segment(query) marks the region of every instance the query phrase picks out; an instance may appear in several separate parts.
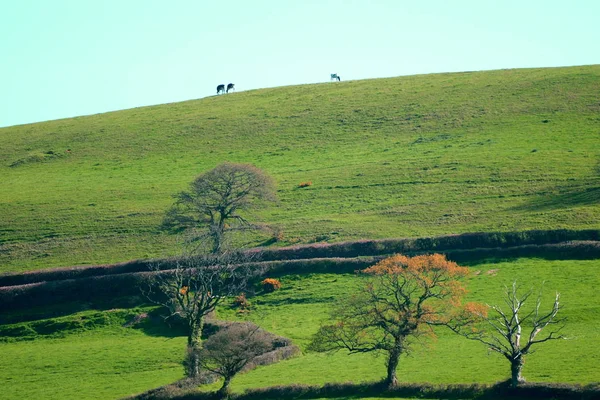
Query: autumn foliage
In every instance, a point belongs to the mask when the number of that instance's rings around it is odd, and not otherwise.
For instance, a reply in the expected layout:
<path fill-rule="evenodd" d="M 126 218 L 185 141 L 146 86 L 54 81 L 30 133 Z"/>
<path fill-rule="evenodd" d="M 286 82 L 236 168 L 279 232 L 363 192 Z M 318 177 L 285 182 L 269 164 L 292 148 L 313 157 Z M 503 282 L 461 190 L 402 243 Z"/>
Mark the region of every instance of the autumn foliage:
<path fill-rule="evenodd" d="M 272 292 L 280 289 L 281 288 L 281 284 L 279 280 L 277 279 L 271 278 L 267 278 L 262 281 L 261 280 L 261 285 L 264 291 L 267 292 Z"/>
<path fill-rule="evenodd" d="M 234 306 L 239 308 L 239 312 L 248 312 L 251 306 L 251 303 L 247 298 L 244 292 L 234 298 L 233 302 Z"/>
<path fill-rule="evenodd" d="M 417 318 L 414 323 L 440 324 L 446 322 L 460 313 L 466 312 L 464 307 L 460 307 L 462 298 L 466 294 L 466 290 L 459 280 L 469 274 L 469 269 L 449 260 L 442 254 L 434 254 L 409 257 L 402 255 L 395 255 L 381 261 L 375 265 L 362 271 L 365 274 L 373 275 L 377 277 L 378 282 L 368 284 L 367 292 L 383 291 L 392 296 L 402 294 L 408 303 L 400 308 L 413 318 Z M 372 285 L 378 285 L 377 289 Z"/>
<path fill-rule="evenodd" d="M 436 275 L 440 275 L 444 274 L 450 277 L 461 277 L 467 275 L 469 271 L 468 268 L 459 266 L 455 262 L 447 260 L 445 256 L 441 254 L 422 255 L 413 257 L 409 257 L 399 254 L 397 254 L 381 261 L 375 265 L 364 270 L 363 273 L 376 275 L 397 274 L 406 274 L 415 275 L 420 274 L 427 275 L 431 274 Z"/>
<path fill-rule="evenodd" d="M 431 325 L 445 325 L 451 320 L 468 312 L 460 303 L 466 291 L 459 280 L 468 274 L 468 269 L 446 259 L 444 255 L 435 254 L 410 257 L 402 255 L 394 255 L 361 272 L 372 277 L 362 290 L 340 302 L 332 314 L 333 324 L 322 326 L 313 339 L 310 347 L 314 350 L 323 351 L 345 349 L 353 353 L 372 352 L 387 352 L 387 384 L 393 386 L 397 383 L 396 370 L 401 354 L 406 353 L 418 337 L 435 336 Z M 478 305 L 469 305 L 468 316 L 474 316 L 470 312 L 480 312 Z"/>

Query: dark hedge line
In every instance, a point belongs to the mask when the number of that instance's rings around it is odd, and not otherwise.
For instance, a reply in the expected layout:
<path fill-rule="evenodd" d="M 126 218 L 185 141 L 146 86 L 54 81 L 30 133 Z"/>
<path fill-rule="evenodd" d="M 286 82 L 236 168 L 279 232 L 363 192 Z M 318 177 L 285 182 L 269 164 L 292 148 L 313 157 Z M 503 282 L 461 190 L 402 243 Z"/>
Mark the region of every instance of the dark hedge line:
<path fill-rule="evenodd" d="M 167 269 L 171 264 L 161 265 L 161 272 L 136 272 L 51 281 L 38 282 L 24 285 L 0 287 L 0 310 L 16 310 L 50 304 L 63 303 L 73 301 L 92 302 L 124 296 L 132 296 L 141 295 L 141 288 L 152 274 L 161 273 L 167 274 L 173 271 Z M 324 272 L 349 273 L 366 268 L 376 262 L 375 258 L 370 257 L 363 259 L 331 259 L 299 260 L 255 263 L 250 264 L 263 275 L 279 276 L 288 273 L 313 273 Z"/>
<path fill-rule="evenodd" d="M 459 263 L 464 262 L 470 262 L 483 261 L 487 259 L 506 259 L 526 257 L 535 258 L 542 258 L 552 260 L 587 260 L 600 258 L 600 241 L 574 241 L 562 243 L 541 245 L 527 245 L 508 248 L 494 248 L 440 251 L 440 253 L 446 254 L 447 258 Z"/>
<path fill-rule="evenodd" d="M 464 384 L 441 385 L 404 383 L 390 389 L 380 382 L 356 384 L 350 383 L 332 383 L 321 386 L 296 384 L 254 389 L 250 389 L 240 394 L 231 394 L 229 398 L 233 400 L 292 399 L 305 399 L 351 397 L 359 398 L 368 397 L 396 397 L 442 399 L 553 399 L 578 400 L 590 400 L 600 398 L 600 385 L 594 384 L 585 386 L 548 383 L 526 383 L 516 388 L 511 388 L 505 381 L 494 385 Z M 219 399 L 214 392 L 206 393 L 191 391 L 187 387 L 173 390 L 168 390 L 148 392 L 132 398 L 148 400 L 152 399 L 205 400 L 214 400 Z"/>
<path fill-rule="evenodd" d="M 0 288 L 4 287 L 26 285 L 36 283 L 93 277 L 113 275 L 118 275 L 127 273 L 146 272 L 150 271 L 150 267 L 157 267 L 161 270 L 168 270 L 174 267 L 176 261 L 168 260 L 138 260 L 120 264 L 85 267 L 62 268 L 51 270 L 36 271 L 20 274 L 0 276 Z M 297 260 L 275 261 L 270 263 L 273 270 L 282 270 L 286 272 L 296 267 L 301 271 L 309 266 L 310 272 L 319 272 L 320 268 L 326 270 L 330 268 L 326 266 L 320 266 L 323 260 L 319 259 L 313 260 Z M 361 267 L 365 263 L 360 261 L 340 259 L 336 262 L 342 262 L 350 264 L 347 271 L 351 272 Z M 351 267 L 356 263 L 358 267 Z"/>
<path fill-rule="evenodd" d="M 399 253 L 442 252 L 449 250 L 463 250 L 479 248 L 506 248 L 518 246 L 551 244 L 572 241 L 600 241 L 600 230 L 593 230 L 537 230 L 518 232 L 488 232 L 470 233 L 411 239 L 399 239 L 365 240 L 330 244 L 324 243 L 278 248 L 260 248 L 252 250 L 261 261 L 300 259 L 342 257 L 372 256 Z"/>
<path fill-rule="evenodd" d="M 324 258 L 350 258 L 362 256 L 377 256 L 398 253 L 412 254 L 430 252 L 440 252 L 449 253 L 456 250 L 467 250 L 481 248 L 508 248 L 518 246 L 552 244 L 569 241 L 600 241 L 600 230 L 533 230 L 535 231 L 513 232 L 470 233 L 424 238 L 406 239 L 365 240 L 330 244 L 326 243 L 280 248 L 258 248 L 247 251 L 254 261 L 279 261 Z M 150 265 L 160 263 L 163 269 L 169 269 L 169 260 L 135 260 L 127 262 L 109 265 L 68 267 L 14 274 L 0 275 L 0 287 L 22 285 L 39 282 L 148 271 Z"/>
<path fill-rule="evenodd" d="M 384 257 L 361 257 L 359 258 L 320 258 L 305 260 L 298 260 L 276 261 L 253 263 L 257 266 L 265 269 L 265 274 L 274 277 L 290 274 L 327 273 L 350 273 L 367 268 Z"/>
<path fill-rule="evenodd" d="M 11 311 L 50 304 L 66 303 L 72 301 L 89 302 L 130 295 L 137 295 L 141 294 L 139 286 L 145 276 L 151 273 L 130 273 L 124 274 L 102 276 L 34 283 L 25 285 L 5 287 L 0 287 L 0 311 Z"/>
<path fill-rule="evenodd" d="M 127 273 L 52 281 L 48 281 L 16 286 L 0 287 L 0 310 L 12 310 L 73 301 L 95 301 L 123 296 L 140 295 L 140 287 L 145 279 L 156 272 L 134 272 Z M 479 249 L 443 251 L 451 260 L 459 262 L 476 261 L 491 259 L 505 259 L 521 257 L 537 257 L 549 259 L 600 259 L 600 242 L 582 241 L 544 245 L 530 245 L 507 248 Z M 344 258 L 325 258 L 306 260 L 298 260 L 263 262 L 257 262 L 251 264 L 264 275 L 273 277 L 287 274 L 322 273 L 349 273 L 366 268 L 384 257 Z M 170 273 L 165 269 L 172 265 L 168 262 L 161 266 L 161 273 Z"/>
<path fill-rule="evenodd" d="M 15 286 L 47 281 L 53 281 L 69 279 L 74 279 L 97 276 L 149 271 L 151 265 L 161 265 L 161 269 L 169 269 L 173 263 L 166 259 L 162 260 L 134 260 L 122 263 L 101 265 L 65 267 L 26 272 L 15 274 L 0 275 L 0 287 L 5 286 Z"/>

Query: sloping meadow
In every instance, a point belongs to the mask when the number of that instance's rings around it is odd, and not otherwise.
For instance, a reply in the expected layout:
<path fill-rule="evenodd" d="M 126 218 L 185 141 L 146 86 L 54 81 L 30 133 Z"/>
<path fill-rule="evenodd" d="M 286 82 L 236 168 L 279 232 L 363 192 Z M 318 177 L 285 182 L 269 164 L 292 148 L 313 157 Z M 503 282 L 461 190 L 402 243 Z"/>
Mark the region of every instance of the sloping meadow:
<path fill-rule="evenodd" d="M 174 194 L 183 189 L 194 177 L 224 161 L 252 163 L 275 177 L 280 202 L 257 212 L 252 218 L 278 227 L 278 245 L 400 237 L 418 237 L 484 231 L 521 231 L 533 229 L 597 229 L 600 218 L 597 137 L 600 83 L 600 66 L 543 69 L 510 70 L 416 76 L 287 87 L 251 91 L 184 102 L 0 129 L 0 271 L 7 272 L 71 265 L 112 263 L 133 259 L 162 257 L 178 253 L 177 238 L 158 228 Z M 256 236 L 254 244 L 271 239 Z"/>
<path fill-rule="evenodd" d="M 547 344 L 529 358 L 523 374 L 533 382 L 590 383 L 600 381 L 598 317 L 600 189 L 598 141 L 600 66 L 428 75 L 257 90 L 198 100 L 0 129 L 0 283 L 1 337 L 0 382 L 6 398 L 118 398 L 181 379 L 184 338 L 178 330 L 135 328 L 129 322 L 150 310 L 135 309 L 144 301 L 140 288 L 150 264 L 160 262 L 162 273 L 169 273 L 168 257 L 179 253 L 178 237 L 159 228 L 165 210 L 194 177 L 224 161 L 252 163 L 275 177 L 280 201 L 250 216 L 275 227 L 276 234 L 253 237 L 251 245 L 274 242 L 277 247 L 250 251 L 266 276 L 281 279 L 282 290 L 264 294 L 258 285 L 247 293 L 251 312 L 241 314 L 229 303 L 217 310 L 221 319 L 251 319 L 268 331 L 292 339 L 304 352 L 301 356 L 235 377 L 234 391 L 295 383 L 300 390 L 323 394 L 316 385 L 340 382 L 372 382 L 384 377 L 383 359 L 364 355 L 321 355 L 305 349 L 336 300 L 360 288 L 364 278 L 354 273 L 388 254 L 441 252 L 473 269 L 467 283 L 469 300 L 500 304 L 504 287 L 516 279 L 526 287 L 544 285 L 545 300 L 559 290 L 568 322 L 565 331 L 570 340 Z M 437 341 L 417 344 L 410 356 L 403 359 L 398 373 L 406 386 L 466 383 L 492 384 L 509 376 L 507 363 L 478 344 L 439 330 Z"/>

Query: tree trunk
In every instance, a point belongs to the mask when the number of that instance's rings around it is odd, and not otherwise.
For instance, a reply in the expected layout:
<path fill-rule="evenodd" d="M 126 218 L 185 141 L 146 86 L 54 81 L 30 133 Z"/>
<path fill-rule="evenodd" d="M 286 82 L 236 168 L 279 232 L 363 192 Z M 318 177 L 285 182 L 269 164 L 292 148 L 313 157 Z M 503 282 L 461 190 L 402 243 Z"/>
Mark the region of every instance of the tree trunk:
<path fill-rule="evenodd" d="M 218 397 L 222 399 L 226 399 L 228 397 L 229 391 L 229 385 L 231 381 L 232 377 L 228 376 L 226 376 L 224 382 L 222 386 L 219 390 L 218 393 Z"/>
<path fill-rule="evenodd" d="M 223 243 L 223 239 L 225 228 L 223 217 L 222 217 L 218 224 L 216 224 L 210 227 L 211 234 L 212 240 L 212 253 L 217 254 L 221 253 Z"/>
<path fill-rule="evenodd" d="M 520 357 L 517 358 L 512 360 L 511 363 L 511 386 L 516 388 L 518 384 L 521 383 L 525 382 L 525 380 L 521 374 L 523 365 L 523 359 Z"/>
<path fill-rule="evenodd" d="M 204 322 L 204 318 L 200 318 L 196 320 L 188 320 L 188 346 L 196 347 L 201 348 L 201 338 Z"/>
<path fill-rule="evenodd" d="M 212 251 L 212 254 L 219 254 L 221 249 L 221 240 L 220 236 L 217 232 L 213 232 L 212 239 L 213 243 L 211 251 Z"/>
<path fill-rule="evenodd" d="M 388 387 L 392 387 L 397 386 L 398 382 L 396 374 L 396 370 L 399 363 L 399 360 L 402 350 L 400 346 L 395 346 L 389 353 L 387 364 L 387 371 L 386 384 Z"/>
<path fill-rule="evenodd" d="M 187 352 L 187 358 L 186 362 L 187 364 L 186 373 L 188 377 L 195 378 L 199 376 L 200 372 L 200 364 L 199 353 L 202 347 L 201 337 L 203 325 L 203 319 L 191 322 L 189 329 Z"/>
<path fill-rule="evenodd" d="M 185 371 L 188 378 L 195 378 L 199 376 L 200 372 L 200 367 L 199 350 L 201 349 L 194 346 L 187 346 L 187 353 L 185 365 Z"/>

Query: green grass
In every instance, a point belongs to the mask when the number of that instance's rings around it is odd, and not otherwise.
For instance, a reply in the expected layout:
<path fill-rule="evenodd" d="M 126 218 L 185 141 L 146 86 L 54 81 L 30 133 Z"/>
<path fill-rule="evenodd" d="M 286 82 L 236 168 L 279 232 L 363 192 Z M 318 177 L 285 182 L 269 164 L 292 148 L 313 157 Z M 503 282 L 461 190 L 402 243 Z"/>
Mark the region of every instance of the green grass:
<path fill-rule="evenodd" d="M 57 330 L 48 335 L 35 335 L 17 340 L 0 341 L 0 383 L 3 399 L 22 399 L 26 398 L 45 399 L 101 399 L 119 398 L 144 391 L 149 388 L 173 382 L 183 376 L 182 360 L 186 338 L 176 337 L 152 336 L 141 330 L 121 327 L 125 316 L 133 316 L 132 312 L 109 311 L 102 313 L 88 312 L 35 324 L 56 328 L 57 322 L 71 327 L 66 330 Z M 104 315 L 104 324 L 86 329 L 73 329 L 83 318 L 97 316 Z M 118 314 L 116 318 L 110 314 Z"/>
<path fill-rule="evenodd" d="M 106 263 L 178 253 L 178 238 L 158 230 L 163 213 L 172 202 L 171 195 L 184 188 L 196 175 L 224 161 L 250 162 L 272 174 L 278 182 L 279 204 L 257 212 L 254 218 L 280 226 L 286 238 L 282 244 L 484 231 L 600 227 L 600 66 L 427 75 L 258 90 L 205 99 L 0 129 L 0 273 L 69 265 Z M 3 398 L 119 398 L 180 379 L 185 338 L 160 330 L 127 329 L 122 324 L 142 309 L 81 312 L 58 318 L 0 325 L 0 384 Z M 528 358 L 523 372 L 530 381 L 580 383 L 600 381 L 600 330 L 599 261 L 520 260 L 470 266 L 482 272 L 469 279 L 470 300 L 499 303 L 503 286 L 516 278 L 526 286 L 545 281 L 546 298 L 561 290 L 569 340 L 546 344 Z M 327 315 L 333 301 L 360 286 L 362 278 L 351 275 L 318 274 L 305 276 L 284 275 L 282 291 L 250 298 L 256 308 L 248 317 L 272 332 L 288 337 L 304 349 Z M 494 382 L 508 377 L 508 362 L 477 344 L 440 330 L 437 341 L 415 346 L 412 355 L 402 358 L 398 376 L 405 382 L 455 383 Z M 302 356 L 240 375 L 233 380 L 234 390 L 292 383 L 358 382 L 379 380 L 385 375 L 384 360 L 370 355 L 320 354 L 305 352 Z M 218 311 L 223 318 L 239 318 L 235 311 L 225 306 Z M 64 314 L 58 305 L 31 311 Z M 300 189 L 297 184 L 308 180 L 313 186 Z"/>
<path fill-rule="evenodd" d="M 544 281 L 545 300 L 550 304 L 556 290 L 561 291 L 561 299 L 568 322 L 565 332 L 570 339 L 540 345 L 535 353 L 528 357 L 524 369 L 524 375 L 529 381 L 540 382 L 587 383 L 600 381 L 600 371 L 595 367 L 600 361 L 600 331 L 596 329 L 600 314 L 600 296 L 596 290 L 600 281 L 597 271 L 600 261 L 548 261 L 536 259 L 520 259 L 516 261 L 472 266 L 473 270 L 482 272 L 468 280 L 469 295 L 467 299 L 495 304 L 501 302 L 503 287 L 516 279 L 526 288 Z M 312 334 L 317 330 L 319 321 L 327 321 L 327 311 L 333 299 L 350 292 L 362 278 L 350 275 L 314 275 L 307 278 L 290 276 L 282 278 L 283 290 L 251 300 L 257 305 L 257 311 L 251 318 L 268 330 L 291 338 L 304 349 Z M 507 379 L 509 375 L 509 364 L 499 355 L 489 354 L 484 346 L 439 329 L 437 341 L 415 346 L 411 355 L 401 359 L 398 377 L 403 382 L 455 383 L 491 383 Z M 385 375 L 384 358 L 367 355 L 349 355 L 343 352 L 327 355 L 306 352 L 301 357 L 258 369 L 235 378 L 233 388 L 237 390 L 289 383 L 320 384 L 327 382 L 358 382 L 381 380 Z M 233 312 L 221 312 L 228 317 L 235 317 Z"/>
<path fill-rule="evenodd" d="M 205 99 L 0 129 L 0 273 L 56 266 L 111 262 L 176 253 L 177 239 L 156 229 L 175 192 L 182 190 L 198 174 L 224 161 L 250 162 L 272 174 L 278 182 L 279 205 L 259 212 L 255 218 L 281 226 L 287 243 L 431 235 L 477 231 L 600 227 L 599 127 L 600 66 L 427 75 L 256 90 Z M 299 190 L 298 183 L 312 180 L 313 186 Z"/>
<path fill-rule="evenodd" d="M 0 381 L 4 398 L 118 398 L 175 381 L 184 374 L 181 366 L 186 338 L 162 329 L 136 329 L 123 327 L 123 323 L 146 309 L 134 309 L 126 311 L 86 311 L 59 318 L 1 326 L 0 336 L 18 329 L 36 331 L 16 338 L 6 338 L 0 344 Z M 516 279 L 526 287 L 545 280 L 545 298 L 550 301 L 555 290 L 559 290 L 568 324 L 565 331 L 571 340 L 553 342 L 538 347 L 538 351 L 527 359 L 523 373 L 528 380 L 538 382 L 590 383 L 600 381 L 600 373 L 596 367 L 600 359 L 600 331 L 596 328 L 600 316 L 600 277 L 597 273 L 600 261 L 548 261 L 536 259 L 521 259 L 513 261 L 472 265 L 471 270 L 481 272 L 468 279 L 469 300 L 500 303 L 503 286 Z M 326 322 L 329 309 L 335 300 L 362 286 L 364 277 L 345 274 L 312 274 L 304 276 L 289 275 L 280 278 L 284 287 L 279 291 L 250 298 L 255 310 L 247 317 L 271 332 L 289 337 L 304 350 L 321 322 Z M 457 383 L 491 383 L 507 378 L 509 371 L 507 361 L 494 354 L 488 354 L 484 346 L 441 330 L 436 341 L 416 345 L 411 355 L 401 359 L 398 377 L 404 382 Z M 232 383 L 235 392 L 251 388 L 293 383 L 320 384 L 328 382 L 362 382 L 382 379 L 385 373 L 384 358 L 367 355 L 350 355 L 340 352 L 330 355 L 305 352 L 301 356 L 237 376 Z M 234 309 L 225 304 L 219 311 L 220 318 L 235 319 L 240 318 Z M 202 390 L 216 389 L 217 384 Z"/>

